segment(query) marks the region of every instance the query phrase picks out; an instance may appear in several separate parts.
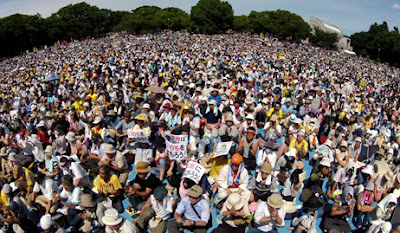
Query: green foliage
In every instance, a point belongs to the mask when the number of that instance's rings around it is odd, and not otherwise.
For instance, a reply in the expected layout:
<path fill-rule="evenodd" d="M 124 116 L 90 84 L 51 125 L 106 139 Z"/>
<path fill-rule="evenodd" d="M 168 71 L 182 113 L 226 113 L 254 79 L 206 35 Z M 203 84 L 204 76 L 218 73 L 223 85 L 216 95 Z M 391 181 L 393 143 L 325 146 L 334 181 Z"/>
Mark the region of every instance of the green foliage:
<path fill-rule="evenodd" d="M 281 38 L 286 38 L 290 37 L 295 40 L 307 38 L 311 29 L 309 25 L 298 15 L 284 10 L 279 10 L 275 11 L 263 11 L 259 12 L 255 11 L 250 12 L 248 19 L 252 31 L 259 33 L 271 33 Z"/>
<path fill-rule="evenodd" d="M 201 33 L 212 34 L 223 33 L 228 30 L 233 28 L 234 19 L 232 6 L 226 1 L 214 0 L 199 0 L 199 2 L 191 8 L 190 18 L 194 25 L 194 30 Z"/>
<path fill-rule="evenodd" d="M 237 31 L 248 31 L 250 29 L 250 25 L 248 17 L 244 15 L 240 16 L 234 16 L 233 27 L 234 30 Z"/>
<path fill-rule="evenodd" d="M 398 67 L 400 66 L 400 35 L 397 27 L 394 27 L 393 31 L 389 31 L 389 27 L 385 21 L 381 24 L 376 23 L 372 24 L 368 32 L 361 32 L 353 34 L 351 37 L 353 49 L 356 53 L 363 56 L 367 56 L 374 60 L 385 62 Z"/>
<path fill-rule="evenodd" d="M 315 45 L 316 46 L 325 48 L 331 50 L 337 50 L 337 43 L 339 40 L 336 33 L 329 33 L 325 32 L 319 28 L 317 28 L 319 27 L 315 28 L 313 33 L 311 33 L 309 39 L 311 44 Z"/>

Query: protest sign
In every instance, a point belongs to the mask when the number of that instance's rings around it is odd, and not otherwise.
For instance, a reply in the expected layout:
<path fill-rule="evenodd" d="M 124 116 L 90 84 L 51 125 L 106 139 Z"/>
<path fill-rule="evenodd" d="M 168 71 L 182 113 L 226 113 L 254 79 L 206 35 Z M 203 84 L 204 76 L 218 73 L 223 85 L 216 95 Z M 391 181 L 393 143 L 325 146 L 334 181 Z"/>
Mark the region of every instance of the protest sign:
<path fill-rule="evenodd" d="M 186 148 L 186 144 L 182 143 L 172 143 L 168 141 L 166 141 L 166 148 L 167 154 L 171 160 L 175 160 L 179 161 L 183 160 L 186 156 L 187 152 Z"/>
<path fill-rule="evenodd" d="M 173 134 L 169 135 L 169 138 L 170 142 L 175 143 L 183 143 L 187 144 L 188 138 L 188 136 L 186 135 L 171 135 Z"/>
<path fill-rule="evenodd" d="M 128 137 L 132 139 L 132 141 L 141 142 L 147 142 L 148 140 L 148 138 L 144 130 L 138 130 L 128 129 L 127 131 Z"/>
<path fill-rule="evenodd" d="M 198 184 L 205 171 L 205 168 L 199 164 L 192 161 L 189 161 L 184 172 L 182 176 L 182 178 L 187 178 L 192 180 L 197 184 Z"/>
<path fill-rule="evenodd" d="M 222 155 L 226 155 L 228 154 L 233 142 L 231 141 L 227 142 L 222 142 L 218 143 L 216 150 L 216 154 L 215 152 L 214 157 L 218 157 Z"/>

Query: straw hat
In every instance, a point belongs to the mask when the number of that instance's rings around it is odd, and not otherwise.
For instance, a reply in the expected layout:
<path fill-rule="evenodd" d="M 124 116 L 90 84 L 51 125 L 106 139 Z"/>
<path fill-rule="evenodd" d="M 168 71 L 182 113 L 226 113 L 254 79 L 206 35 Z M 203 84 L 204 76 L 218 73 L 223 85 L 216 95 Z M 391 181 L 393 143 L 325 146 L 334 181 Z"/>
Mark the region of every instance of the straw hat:
<path fill-rule="evenodd" d="M 245 103 L 249 105 L 253 103 L 254 101 L 254 99 L 250 97 L 248 97 L 245 99 Z"/>
<path fill-rule="evenodd" d="M 142 113 L 141 113 L 134 118 L 136 120 L 138 120 L 147 121 L 147 117 Z"/>
<path fill-rule="evenodd" d="M 225 120 L 226 122 L 229 121 L 233 122 L 233 117 L 230 115 L 228 115 Z"/>
<path fill-rule="evenodd" d="M 267 173 L 267 174 L 271 174 L 272 168 L 272 167 L 270 163 L 265 163 L 261 166 L 260 171 L 260 172 Z"/>
<path fill-rule="evenodd" d="M 119 214 L 117 210 L 113 208 L 109 209 L 107 209 L 104 213 L 104 217 L 103 215 L 102 220 L 105 225 L 114 226 L 115 226 L 121 223 L 123 219 Z"/>
<path fill-rule="evenodd" d="M 53 153 L 53 147 L 51 145 L 47 145 L 45 151 L 43 152 L 51 154 Z"/>
<path fill-rule="evenodd" d="M 213 99 L 209 101 L 209 105 L 217 105 L 217 101 L 214 99 Z"/>
<path fill-rule="evenodd" d="M 244 199 L 243 198 L 240 194 L 236 193 L 231 193 L 228 197 L 226 201 L 226 206 L 229 211 L 232 207 L 232 206 L 236 209 L 234 210 L 238 210 L 242 209 L 245 203 Z"/>
<path fill-rule="evenodd" d="M 348 145 L 347 141 L 343 141 L 340 143 L 340 147 L 346 147 L 347 149 Z"/>
<path fill-rule="evenodd" d="M 377 154 L 384 155 L 384 151 L 381 147 L 376 153 Z"/>
<path fill-rule="evenodd" d="M 105 146 L 104 153 L 109 154 L 114 154 L 116 151 L 113 145 L 112 144 L 108 144 Z"/>
<path fill-rule="evenodd" d="M 254 120 L 254 118 L 253 114 L 249 114 L 244 118 L 247 120 Z"/>
<path fill-rule="evenodd" d="M 50 111 L 47 111 L 45 115 L 45 117 L 52 117 L 52 115 Z"/>
<path fill-rule="evenodd" d="M 139 173 L 146 173 L 150 171 L 151 169 L 151 168 L 146 162 L 142 161 L 138 162 L 135 169 L 134 168 L 134 172 Z"/>
<path fill-rule="evenodd" d="M 2 147 L 0 151 L 0 156 L 4 157 L 8 155 L 8 152 L 6 147 Z"/>
<path fill-rule="evenodd" d="M 189 190 L 187 194 L 190 197 L 197 198 L 203 194 L 203 189 L 198 185 L 193 185 Z"/>
<path fill-rule="evenodd" d="M 281 208 L 284 204 L 282 197 L 280 194 L 273 194 L 269 197 L 268 197 L 267 201 L 268 205 L 274 208 Z"/>
<path fill-rule="evenodd" d="M 81 199 L 79 203 L 79 206 L 84 207 L 91 208 L 95 206 L 96 206 L 96 202 L 93 200 L 93 196 L 90 194 L 83 194 L 82 196 L 81 194 Z"/>
<path fill-rule="evenodd" d="M 113 110 L 109 110 L 107 114 L 109 116 L 116 116 L 116 112 Z"/>

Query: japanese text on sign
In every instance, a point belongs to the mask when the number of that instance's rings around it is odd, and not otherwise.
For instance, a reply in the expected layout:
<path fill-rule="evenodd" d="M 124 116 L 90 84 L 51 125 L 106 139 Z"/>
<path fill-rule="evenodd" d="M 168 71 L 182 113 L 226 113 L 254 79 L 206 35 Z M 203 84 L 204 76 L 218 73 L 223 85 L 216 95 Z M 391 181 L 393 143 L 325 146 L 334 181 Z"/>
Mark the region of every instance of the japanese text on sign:
<path fill-rule="evenodd" d="M 179 161 L 183 160 L 186 156 L 187 152 L 186 148 L 186 144 L 180 143 L 172 143 L 168 141 L 166 141 L 166 147 L 167 155 L 168 155 L 170 159 Z"/>
<path fill-rule="evenodd" d="M 171 135 L 169 136 L 170 142 L 175 143 L 186 143 L 187 145 L 187 139 L 188 141 L 187 137 L 188 139 L 187 135 Z"/>
<path fill-rule="evenodd" d="M 148 141 L 148 138 L 144 130 L 133 130 L 129 129 L 127 132 L 129 138 L 133 139 L 133 141 L 141 142 L 145 142 Z"/>
<path fill-rule="evenodd" d="M 205 168 L 199 164 L 192 161 L 189 161 L 185 170 L 183 174 L 182 178 L 187 178 L 192 180 L 196 183 L 200 183 L 199 182 L 205 171 Z"/>

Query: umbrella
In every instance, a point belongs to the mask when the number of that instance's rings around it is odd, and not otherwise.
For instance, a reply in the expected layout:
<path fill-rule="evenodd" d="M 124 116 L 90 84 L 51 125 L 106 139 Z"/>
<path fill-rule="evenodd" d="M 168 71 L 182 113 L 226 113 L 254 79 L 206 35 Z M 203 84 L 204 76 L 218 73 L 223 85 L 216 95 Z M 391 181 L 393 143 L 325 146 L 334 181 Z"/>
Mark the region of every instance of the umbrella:
<path fill-rule="evenodd" d="M 360 154 L 358 158 L 358 161 L 362 162 L 366 160 L 372 156 L 375 153 L 379 150 L 379 146 L 375 145 L 367 146 L 362 145 L 361 148 Z"/>
<path fill-rule="evenodd" d="M 44 81 L 52 81 L 60 79 L 60 75 L 54 74 L 52 75 L 46 76 Z"/>
<path fill-rule="evenodd" d="M 158 86 L 153 86 L 155 85 L 151 86 L 150 86 L 145 89 L 147 91 L 149 91 L 153 93 L 159 93 L 164 94 L 165 92 L 165 90 Z"/>

